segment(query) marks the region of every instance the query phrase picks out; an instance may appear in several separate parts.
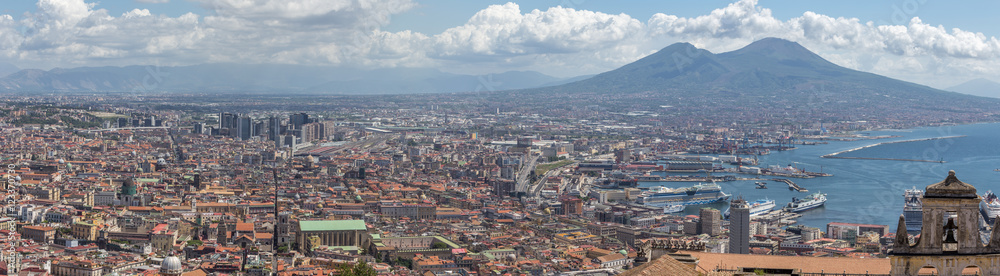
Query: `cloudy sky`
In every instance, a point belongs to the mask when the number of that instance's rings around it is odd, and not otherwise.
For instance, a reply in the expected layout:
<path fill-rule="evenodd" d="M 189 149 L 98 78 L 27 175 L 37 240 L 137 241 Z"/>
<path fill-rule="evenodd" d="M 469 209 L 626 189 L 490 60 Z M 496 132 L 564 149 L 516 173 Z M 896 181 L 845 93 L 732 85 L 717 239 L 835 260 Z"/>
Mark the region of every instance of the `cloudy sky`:
<path fill-rule="evenodd" d="M 563 0 L 519 2 L 448 0 L 42 0 L 34 1 L 6 1 L 0 8 L 0 61 L 22 68 L 50 69 L 56 67 L 144 65 L 185 65 L 216 62 L 327 65 L 362 67 L 431 67 L 458 73 L 491 73 L 515 70 L 533 70 L 560 77 L 599 73 L 626 64 L 675 42 L 688 42 L 716 53 L 734 50 L 762 37 L 778 37 L 796 41 L 838 65 L 942 88 L 980 77 L 1000 82 L 1000 18 L 993 14 L 1000 6 L 1000 1 L 955 2 L 918 0 L 863 1 L 796 1 L 792 0 L 692 1 L 635 0 L 631 1 Z"/>

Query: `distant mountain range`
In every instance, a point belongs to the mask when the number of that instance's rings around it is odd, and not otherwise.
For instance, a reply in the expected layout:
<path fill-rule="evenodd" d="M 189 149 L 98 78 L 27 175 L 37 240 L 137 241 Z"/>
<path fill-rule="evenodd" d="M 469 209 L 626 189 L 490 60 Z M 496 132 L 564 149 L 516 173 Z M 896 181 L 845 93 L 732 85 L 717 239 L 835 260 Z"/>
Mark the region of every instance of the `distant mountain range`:
<path fill-rule="evenodd" d="M 426 93 L 480 92 L 489 93 L 469 93 L 488 110 L 544 110 L 555 113 L 590 112 L 595 104 L 606 110 L 644 110 L 681 119 L 730 120 L 734 117 L 753 117 L 764 123 L 786 118 L 804 118 L 841 121 L 856 120 L 947 121 L 953 119 L 965 121 L 1000 120 L 1000 99 L 986 98 L 951 92 L 842 67 L 832 63 L 794 42 L 775 38 L 765 38 L 734 51 L 716 54 L 687 43 L 677 43 L 622 67 L 596 75 L 561 79 L 530 71 L 518 71 L 487 75 L 462 75 L 424 68 L 398 68 L 363 70 L 349 68 L 285 65 L 210 64 L 174 67 L 133 66 L 121 67 L 89 67 L 47 70 L 21 70 L 0 78 L 0 91 L 37 92 L 227 92 L 345 94 L 391 94 L 415 101 L 444 102 L 462 98 L 462 93 L 407 97 L 403 94 Z M 0 66 L 0 73 L 15 69 L 11 66 Z M 981 86 L 996 90 L 995 83 Z"/>
<path fill-rule="evenodd" d="M 906 112 L 935 111 L 941 114 L 977 111 L 1000 111 L 1000 100 L 984 98 L 946 91 L 865 72 L 848 69 L 832 63 L 794 42 L 776 38 L 764 38 L 735 51 L 715 54 L 687 43 L 677 43 L 627 65 L 583 80 L 556 86 L 521 90 L 514 92 L 523 98 L 529 95 L 592 95 L 604 97 L 614 95 L 638 99 L 632 102 L 619 100 L 620 107 L 693 106 L 692 113 L 711 107 L 734 108 L 754 108 L 743 112 L 751 115 L 754 109 L 771 111 L 777 108 L 792 116 L 804 112 L 845 115 L 831 118 L 841 119 L 885 118 L 888 113 L 905 117 Z"/>
<path fill-rule="evenodd" d="M 947 88 L 946 90 L 972 95 L 985 97 L 1000 98 L 1000 83 L 981 78 L 977 78 L 955 86 Z"/>
<path fill-rule="evenodd" d="M 562 79 L 531 71 L 515 71 L 486 75 L 466 75 L 447 73 L 435 69 L 419 68 L 399 68 L 364 70 L 348 68 L 286 65 L 205 64 L 201 65 L 174 67 L 138 66 L 116 67 L 85 67 L 66 69 L 57 68 L 48 71 L 33 69 L 19 70 L 0 79 L 0 91 L 35 92 L 124 92 L 139 91 L 162 92 L 291 92 L 337 94 L 387 94 L 440 93 L 509 90 L 560 84 L 572 79 Z M 0 74 L 5 67 L 0 66 Z"/>

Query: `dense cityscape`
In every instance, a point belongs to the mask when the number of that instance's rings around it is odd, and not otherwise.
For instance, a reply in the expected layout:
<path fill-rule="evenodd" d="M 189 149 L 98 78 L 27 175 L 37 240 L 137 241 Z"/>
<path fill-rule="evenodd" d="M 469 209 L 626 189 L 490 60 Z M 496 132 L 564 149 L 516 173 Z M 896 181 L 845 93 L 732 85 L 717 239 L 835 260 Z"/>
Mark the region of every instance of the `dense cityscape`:
<path fill-rule="evenodd" d="M 7 202 L 2 227 L 6 240 L 1 262 L 7 274 L 102 275 L 223 275 L 327 275 L 358 267 L 359 273 L 407 275 L 616 275 L 641 265 L 669 265 L 648 260 L 666 254 L 701 271 L 727 272 L 744 267 L 765 269 L 789 260 L 740 258 L 737 254 L 805 258 L 821 269 L 839 269 L 849 257 L 864 265 L 849 271 L 889 272 L 888 254 L 896 238 L 889 225 L 864 224 L 858 221 L 831 221 L 823 228 L 795 224 L 802 211 L 823 206 L 826 194 L 807 191 L 793 182 L 799 179 L 835 176 L 791 167 L 758 164 L 756 156 L 834 141 L 887 139 L 895 136 L 862 136 L 855 131 L 913 126 L 897 122 L 845 121 L 805 124 L 710 124 L 670 125 L 655 113 L 593 110 L 590 117 L 578 118 L 474 108 L 445 110 L 432 103 L 415 103 L 413 108 L 389 110 L 357 103 L 352 107 L 321 107 L 327 112 L 283 109 L 310 96 L 290 96 L 287 101 L 227 112 L 228 106 L 215 106 L 218 112 L 200 112 L 204 103 L 183 101 L 192 97 L 162 95 L 156 100 L 173 106 L 149 105 L 150 99 L 119 99 L 106 103 L 111 96 L 19 96 L 6 98 L 0 107 Z M 785 207 L 720 191 L 715 182 L 756 179 L 758 188 L 800 189 L 803 199 Z M 689 183 L 678 189 L 639 187 L 639 180 Z M 707 202 L 730 202 L 724 210 L 697 206 Z M 256 95 L 242 95 L 240 99 L 265 102 Z M 696 210 L 696 215 L 683 215 L 685 209 Z"/>
<path fill-rule="evenodd" d="M 960 4 L 930 1 L 805 2 L 789 0 L 663 1 L 227 0 L 36 0 L 4 2 L 0 17 L 0 275 L 43 276 L 377 276 L 831 276 L 1000 275 L 1000 196 L 1000 182 L 1000 29 L 994 1 L 971 0 Z"/>

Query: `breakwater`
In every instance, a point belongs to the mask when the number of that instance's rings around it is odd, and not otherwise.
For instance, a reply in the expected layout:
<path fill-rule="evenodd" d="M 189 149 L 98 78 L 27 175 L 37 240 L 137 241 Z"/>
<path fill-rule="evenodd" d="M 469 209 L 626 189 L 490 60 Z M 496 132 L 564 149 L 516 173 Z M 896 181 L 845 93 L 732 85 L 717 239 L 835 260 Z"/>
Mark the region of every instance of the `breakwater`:
<path fill-rule="evenodd" d="M 855 148 L 846 150 L 824 155 L 820 156 L 823 158 L 844 159 L 882 160 L 897 161 L 921 162 L 944 163 L 946 162 L 942 160 L 905 159 L 899 158 L 886 158 L 864 157 L 850 157 L 838 156 L 838 155 L 859 150 L 873 147 L 888 144 L 914 142 L 934 140 L 960 138 L 966 135 L 957 135 L 955 136 L 949 136 L 926 138 L 915 139 L 896 141 L 878 143 Z"/>

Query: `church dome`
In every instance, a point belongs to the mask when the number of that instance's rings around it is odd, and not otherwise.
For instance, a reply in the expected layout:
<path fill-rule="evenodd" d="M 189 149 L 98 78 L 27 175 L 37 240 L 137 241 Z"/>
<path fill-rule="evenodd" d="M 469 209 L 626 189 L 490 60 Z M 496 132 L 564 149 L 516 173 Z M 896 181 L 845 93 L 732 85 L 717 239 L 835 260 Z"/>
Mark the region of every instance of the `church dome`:
<path fill-rule="evenodd" d="M 179 258 L 175 256 L 168 256 L 162 261 L 161 268 L 161 274 L 165 274 L 178 275 L 183 271 L 183 267 Z"/>
<path fill-rule="evenodd" d="M 940 182 L 930 185 L 926 187 L 925 198 L 977 198 L 977 191 L 975 187 L 969 184 L 967 184 L 957 179 L 955 175 L 955 171 L 952 170 L 946 179 Z"/>

